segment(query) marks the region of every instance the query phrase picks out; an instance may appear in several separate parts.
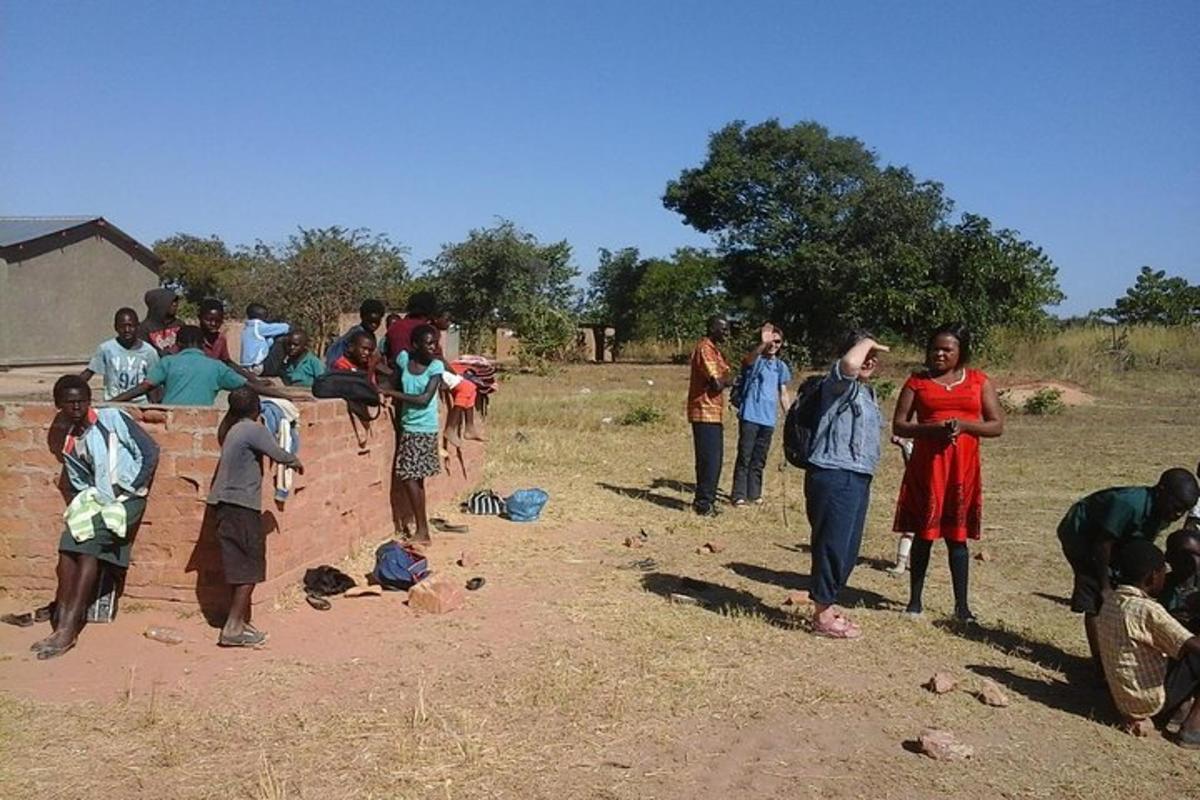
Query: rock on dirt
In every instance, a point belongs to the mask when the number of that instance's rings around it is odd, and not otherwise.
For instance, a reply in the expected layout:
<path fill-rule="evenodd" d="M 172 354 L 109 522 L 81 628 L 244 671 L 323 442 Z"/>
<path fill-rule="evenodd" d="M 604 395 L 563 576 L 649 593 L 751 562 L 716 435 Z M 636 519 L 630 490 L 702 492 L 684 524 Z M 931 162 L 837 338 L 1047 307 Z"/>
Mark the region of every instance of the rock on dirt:
<path fill-rule="evenodd" d="M 959 742 L 951 731 L 933 728 L 922 731 L 918 739 L 921 753 L 935 760 L 957 760 L 971 758 L 974 754 L 974 748 L 969 745 Z"/>
<path fill-rule="evenodd" d="M 932 692 L 939 695 L 948 693 L 954 690 L 957 686 L 957 680 L 952 674 L 942 671 L 938 671 L 923 685 Z"/>
<path fill-rule="evenodd" d="M 430 577 L 416 584 L 408 591 L 408 606 L 414 610 L 427 613 L 438 614 L 446 613 L 461 607 L 465 602 L 465 596 L 462 589 L 444 577 Z"/>
<path fill-rule="evenodd" d="M 700 606 L 704 605 L 703 601 L 699 598 L 690 595 L 679 593 L 672 593 L 667 597 L 672 604 Z"/>
<path fill-rule="evenodd" d="M 789 593 L 782 602 L 783 606 L 793 607 L 809 605 L 812 602 L 808 591 L 798 590 Z"/>
<path fill-rule="evenodd" d="M 1007 695 L 996 682 L 990 679 L 985 678 L 981 681 L 977 695 L 978 699 L 986 705 L 994 707 L 1006 707 L 1011 703 Z"/>
<path fill-rule="evenodd" d="M 974 559 L 978 561 L 985 562 L 993 560 L 993 555 L 989 550 L 981 548 L 974 555 Z"/>
<path fill-rule="evenodd" d="M 639 548 L 643 546 L 644 540 L 639 537 L 629 536 L 624 539 L 624 546 L 631 548 Z"/>
<path fill-rule="evenodd" d="M 472 553 L 468 551 L 463 551 L 457 560 L 457 564 L 462 567 L 470 569 L 478 566 L 479 562 L 477 557 Z"/>
<path fill-rule="evenodd" d="M 711 541 L 706 543 L 697 549 L 697 553 L 702 554 L 715 554 L 723 552 L 726 546 L 722 543 L 717 541 Z"/>

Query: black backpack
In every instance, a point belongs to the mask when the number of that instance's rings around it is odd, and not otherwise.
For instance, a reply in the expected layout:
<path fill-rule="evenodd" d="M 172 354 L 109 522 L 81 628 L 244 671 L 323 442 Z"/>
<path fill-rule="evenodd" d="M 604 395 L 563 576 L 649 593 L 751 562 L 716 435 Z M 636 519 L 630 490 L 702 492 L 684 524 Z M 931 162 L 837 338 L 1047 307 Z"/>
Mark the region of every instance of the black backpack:
<path fill-rule="evenodd" d="M 783 438 L 784 453 L 788 463 L 805 470 L 810 466 L 809 459 L 812 453 L 816 431 L 820 418 L 820 404 L 821 388 L 826 376 L 809 376 L 800 386 L 797 394 L 786 415 Z"/>
<path fill-rule="evenodd" d="M 319 398 L 338 398 L 371 406 L 380 406 L 380 396 L 378 390 L 372 385 L 366 372 L 331 371 L 318 376 L 314 381 L 312 389 L 313 396 Z"/>

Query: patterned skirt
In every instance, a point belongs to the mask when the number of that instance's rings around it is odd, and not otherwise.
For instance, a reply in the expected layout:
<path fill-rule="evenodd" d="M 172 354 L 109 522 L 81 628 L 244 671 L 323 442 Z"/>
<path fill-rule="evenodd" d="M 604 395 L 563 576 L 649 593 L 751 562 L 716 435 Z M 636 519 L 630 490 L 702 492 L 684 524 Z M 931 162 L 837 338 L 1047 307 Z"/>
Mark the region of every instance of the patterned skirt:
<path fill-rule="evenodd" d="M 418 433 L 404 432 L 399 435 L 393 468 L 396 477 L 403 480 L 418 480 L 439 474 L 442 469 L 438 450 L 438 433 Z"/>

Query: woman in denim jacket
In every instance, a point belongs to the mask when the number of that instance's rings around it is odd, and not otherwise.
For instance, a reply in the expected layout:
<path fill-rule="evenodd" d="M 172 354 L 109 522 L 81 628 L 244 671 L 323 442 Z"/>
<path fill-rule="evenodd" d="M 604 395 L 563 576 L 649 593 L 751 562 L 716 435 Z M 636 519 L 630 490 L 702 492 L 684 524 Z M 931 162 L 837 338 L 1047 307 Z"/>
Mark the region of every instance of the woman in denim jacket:
<path fill-rule="evenodd" d="M 835 606 L 840 591 L 845 587 L 858 557 L 869 500 L 870 485 L 881 454 L 882 418 L 870 380 L 878 368 L 880 354 L 890 349 L 878 343 L 868 331 L 853 331 L 842 344 L 840 357 L 820 386 L 820 410 L 805 480 L 806 510 L 811 529 L 812 565 L 813 633 L 834 639 L 857 639 L 862 631 Z"/>

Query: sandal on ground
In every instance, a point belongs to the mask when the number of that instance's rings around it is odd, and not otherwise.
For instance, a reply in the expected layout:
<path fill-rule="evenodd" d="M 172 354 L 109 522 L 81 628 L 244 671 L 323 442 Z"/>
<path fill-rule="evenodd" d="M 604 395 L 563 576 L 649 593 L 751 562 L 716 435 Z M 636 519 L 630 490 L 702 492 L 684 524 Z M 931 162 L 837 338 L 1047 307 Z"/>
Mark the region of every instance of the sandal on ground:
<path fill-rule="evenodd" d="M 260 647 L 266 643 L 268 637 L 266 633 L 251 629 L 244 629 L 242 633 L 237 636 L 231 637 L 227 637 L 222 633 L 219 637 L 218 642 L 218 646 L 231 648 L 236 647 L 246 647 L 255 648 Z"/>
<path fill-rule="evenodd" d="M 1200 750 L 1200 731 L 1194 732 L 1182 732 L 1177 735 L 1175 741 L 1177 745 L 1185 749 Z"/>
<path fill-rule="evenodd" d="M 469 525 L 466 524 L 452 523 L 442 517 L 430 518 L 429 523 L 435 527 L 439 532 L 460 533 L 465 533 L 469 532 Z"/>
<path fill-rule="evenodd" d="M 72 641 L 64 645 L 45 645 L 35 651 L 37 660 L 47 660 L 55 658 L 64 654 L 73 648 L 77 642 Z"/>
<path fill-rule="evenodd" d="M 331 609 L 332 605 L 330 601 L 324 597 L 312 594 L 307 594 L 305 597 L 307 603 L 313 608 L 320 611 L 327 611 Z"/>
<path fill-rule="evenodd" d="M 34 623 L 34 615 L 30 613 L 17 614 L 9 613 L 0 616 L 0 622 L 20 627 L 31 627 Z"/>
<path fill-rule="evenodd" d="M 475 591 L 481 588 L 486 583 L 485 578 L 481 577 L 474 577 L 466 581 L 465 588 L 470 591 Z"/>
<path fill-rule="evenodd" d="M 824 624 L 819 623 L 814 619 L 812 623 L 812 632 L 816 635 L 833 639 L 843 639 L 850 640 L 860 638 L 863 633 L 859 627 L 844 616 L 837 615 L 833 617 L 832 621 Z"/>
<path fill-rule="evenodd" d="M 33 619 L 35 623 L 39 623 L 48 621 L 52 619 L 55 610 L 56 602 L 52 602 L 33 611 Z"/>

